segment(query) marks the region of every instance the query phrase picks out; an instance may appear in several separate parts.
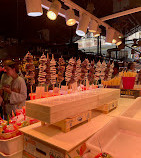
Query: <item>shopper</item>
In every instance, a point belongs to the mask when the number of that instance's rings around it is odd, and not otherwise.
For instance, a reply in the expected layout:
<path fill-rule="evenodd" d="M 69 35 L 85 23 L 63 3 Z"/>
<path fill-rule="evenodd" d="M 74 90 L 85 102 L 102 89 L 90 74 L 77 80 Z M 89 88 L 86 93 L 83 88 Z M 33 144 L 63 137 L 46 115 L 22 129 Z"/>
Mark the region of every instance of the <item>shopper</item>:
<path fill-rule="evenodd" d="M 5 66 L 7 73 L 7 75 L 11 76 L 13 80 L 12 79 L 11 86 L 3 86 L 3 90 L 9 94 L 10 96 L 9 100 L 7 100 L 7 104 L 5 105 L 6 111 L 6 112 L 9 116 L 12 112 L 12 109 L 14 113 L 16 110 L 17 109 L 21 109 L 25 104 L 25 103 L 27 96 L 27 90 L 25 82 L 23 78 L 19 76 L 18 75 L 19 71 L 18 66 L 15 62 L 11 61 L 10 61 L 6 63 Z"/>
<path fill-rule="evenodd" d="M 128 65 L 127 70 L 128 71 L 134 72 L 135 70 L 135 63 L 134 62 L 130 62 Z"/>
<path fill-rule="evenodd" d="M 119 65 L 120 64 L 116 63 L 114 65 L 113 71 L 114 71 L 112 75 L 112 78 L 114 78 L 114 77 L 119 75 Z"/>

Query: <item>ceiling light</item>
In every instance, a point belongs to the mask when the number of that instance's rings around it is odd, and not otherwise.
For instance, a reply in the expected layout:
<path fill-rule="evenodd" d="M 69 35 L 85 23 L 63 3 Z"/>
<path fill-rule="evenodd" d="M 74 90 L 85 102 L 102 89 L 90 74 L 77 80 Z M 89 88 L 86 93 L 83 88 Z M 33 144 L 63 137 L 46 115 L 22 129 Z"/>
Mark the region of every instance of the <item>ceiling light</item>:
<path fill-rule="evenodd" d="M 96 37 L 100 36 L 101 32 L 101 29 L 99 27 L 95 33 L 94 32 L 94 37 Z"/>
<path fill-rule="evenodd" d="M 66 15 L 66 23 L 68 26 L 72 26 L 76 24 L 75 13 L 74 15 L 74 10 L 70 9 L 69 8 L 66 12 L 65 17 Z"/>
<path fill-rule="evenodd" d="M 89 24 L 89 32 L 96 32 L 98 28 L 98 24 L 95 20 L 91 20 Z"/>
<path fill-rule="evenodd" d="M 123 42 L 118 38 L 116 42 L 116 45 L 118 46 Z"/>
<path fill-rule="evenodd" d="M 30 16 L 36 17 L 37 16 L 41 16 L 43 13 L 41 5 L 41 0 L 25 0 L 26 4 L 27 15 Z"/>
<path fill-rule="evenodd" d="M 84 14 L 83 13 L 80 17 L 78 26 L 77 27 L 76 34 L 80 36 L 85 36 L 86 32 L 87 32 L 87 28 L 90 21 L 90 17 L 88 15 Z"/>
<path fill-rule="evenodd" d="M 53 1 L 47 13 L 47 17 L 51 20 L 55 20 L 56 19 L 61 8 L 61 3 L 57 0 L 53 0 Z"/>
<path fill-rule="evenodd" d="M 115 31 L 114 29 L 108 28 L 106 31 L 106 38 L 105 42 L 110 43 L 112 43 L 114 37 Z"/>
<path fill-rule="evenodd" d="M 113 44 L 117 43 L 117 41 L 118 37 L 116 33 L 115 32 L 112 42 Z"/>

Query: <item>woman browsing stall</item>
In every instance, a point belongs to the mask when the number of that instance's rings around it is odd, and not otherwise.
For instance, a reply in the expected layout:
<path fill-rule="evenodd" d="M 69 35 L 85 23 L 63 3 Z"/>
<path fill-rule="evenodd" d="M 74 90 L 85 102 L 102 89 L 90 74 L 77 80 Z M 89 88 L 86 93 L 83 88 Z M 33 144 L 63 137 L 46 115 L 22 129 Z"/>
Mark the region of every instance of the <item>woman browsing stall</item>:
<path fill-rule="evenodd" d="M 16 109 L 21 109 L 25 104 L 25 103 L 27 96 L 27 89 L 24 79 L 22 77 L 18 76 L 19 68 L 18 69 L 18 64 L 14 63 L 16 62 L 10 61 L 9 62 L 5 64 L 5 68 L 7 72 L 7 75 L 11 76 L 13 80 L 12 79 L 11 86 L 3 86 L 3 90 L 8 93 L 9 93 L 10 96 L 8 102 L 7 100 L 7 104 L 5 106 L 6 111 L 7 115 L 11 115 L 13 109 L 13 113 L 14 111 L 15 113 Z"/>

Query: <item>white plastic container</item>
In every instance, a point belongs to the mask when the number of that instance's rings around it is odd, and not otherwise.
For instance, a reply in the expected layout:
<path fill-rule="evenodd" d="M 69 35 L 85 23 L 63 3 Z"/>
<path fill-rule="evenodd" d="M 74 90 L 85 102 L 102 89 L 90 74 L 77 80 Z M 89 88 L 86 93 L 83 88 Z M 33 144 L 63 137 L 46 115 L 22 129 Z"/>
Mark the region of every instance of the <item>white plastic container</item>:
<path fill-rule="evenodd" d="M 141 97 L 138 97 L 133 103 L 122 115 L 122 116 L 131 118 L 141 120 Z"/>
<path fill-rule="evenodd" d="M 6 154 L 7 155 L 11 155 L 12 154 L 20 151 L 23 150 L 23 135 L 18 135 L 20 136 L 17 136 L 13 138 L 5 140 L 0 140 L 0 152 Z"/>
<path fill-rule="evenodd" d="M 86 143 L 87 147 L 94 156 L 95 156 L 99 153 L 101 153 L 101 148 L 102 150 L 102 152 L 106 152 L 113 156 L 115 158 L 141 158 L 141 151 L 140 153 L 141 145 L 141 121 L 139 120 L 134 120 L 129 118 L 121 117 L 117 117 L 115 118 L 114 118 L 105 126 L 91 137 Z"/>
<path fill-rule="evenodd" d="M 0 152 L 0 158 L 22 158 L 23 153 L 23 149 L 22 151 L 19 151 L 10 155 L 6 155 Z"/>

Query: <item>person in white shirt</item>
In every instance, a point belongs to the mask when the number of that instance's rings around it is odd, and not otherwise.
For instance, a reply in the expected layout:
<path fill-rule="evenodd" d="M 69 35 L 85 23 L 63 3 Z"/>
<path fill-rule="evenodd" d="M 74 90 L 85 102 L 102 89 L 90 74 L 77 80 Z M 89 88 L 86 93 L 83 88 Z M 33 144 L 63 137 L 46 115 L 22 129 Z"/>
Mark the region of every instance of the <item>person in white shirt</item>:
<path fill-rule="evenodd" d="M 10 97 L 6 105 L 5 106 L 6 111 L 7 115 L 11 115 L 13 109 L 14 114 L 16 110 L 17 109 L 21 109 L 25 104 L 25 103 L 27 96 L 27 89 L 24 79 L 22 77 L 18 76 L 19 68 L 18 69 L 18 64 L 14 63 L 16 62 L 11 61 L 9 62 L 5 65 L 5 69 L 6 69 L 8 75 L 12 77 L 13 81 L 12 79 L 11 86 L 9 87 L 4 86 L 3 89 L 6 92 L 10 94 Z"/>

